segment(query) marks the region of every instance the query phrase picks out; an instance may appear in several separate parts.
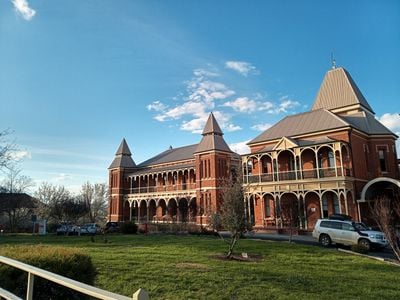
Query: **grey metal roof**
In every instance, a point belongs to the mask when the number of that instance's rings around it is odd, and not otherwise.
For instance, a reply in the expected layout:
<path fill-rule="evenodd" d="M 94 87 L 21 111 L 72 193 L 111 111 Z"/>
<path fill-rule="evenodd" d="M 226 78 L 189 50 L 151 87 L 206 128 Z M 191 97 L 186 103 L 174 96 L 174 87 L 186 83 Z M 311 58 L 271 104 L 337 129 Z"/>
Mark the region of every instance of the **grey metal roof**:
<path fill-rule="evenodd" d="M 221 135 L 216 135 L 212 134 L 212 135 L 204 135 L 196 150 L 196 153 L 208 151 L 217 151 L 232 152 L 222 136 Z"/>
<path fill-rule="evenodd" d="M 123 137 L 123 139 L 116 153 L 116 155 L 113 161 L 109 167 L 109 169 L 118 168 L 133 168 L 137 167 L 131 156 L 131 153 L 129 148 L 125 139 Z"/>
<path fill-rule="evenodd" d="M 161 173 L 171 171 L 175 171 L 178 169 L 194 168 L 196 163 L 192 162 L 191 163 L 187 163 L 176 165 L 161 167 L 149 168 L 151 167 L 144 167 L 128 174 L 128 176 L 130 176 L 135 175 L 133 176 L 142 175 L 147 175 L 157 173 Z"/>
<path fill-rule="evenodd" d="M 222 135 L 223 135 L 222 131 L 219 126 L 217 121 L 211 112 L 208 119 L 202 134 L 203 137 L 198 146 L 195 152 L 197 153 L 199 152 L 212 151 L 216 150 L 219 151 L 232 152 L 231 150 L 225 141 Z"/>
<path fill-rule="evenodd" d="M 131 155 L 131 153 L 126 141 L 124 137 L 116 153 L 116 155 L 120 155 L 122 154 L 127 155 Z"/>
<path fill-rule="evenodd" d="M 296 141 L 298 145 L 302 147 L 306 146 L 322 144 L 328 143 L 336 141 L 336 140 L 330 138 L 325 136 L 326 137 L 322 137 L 313 139 L 297 139 Z"/>
<path fill-rule="evenodd" d="M 204 128 L 202 135 L 215 133 L 213 134 L 223 135 L 223 133 L 216 120 L 212 112 L 211 112 Z"/>
<path fill-rule="evenodd" d="M 323 109 L 321 108 L 328 109 L 328 110 L 345 107 L 358 104 L 373 113 L 372 109 L 367 101 L 364 97 L 352 78 L 348 72 L 343 68 L 342 67 L 334 69 L 328 71 L 325 76 L 311 110 Z"/>
<path fill-rule="evenodd" d="M 354 114 L 339 116 L 342 118 L 347 122 L 353 127 L 368 134 L 388 134 L 395 135 L 395 134 L 378 121 L 373 115 L 367 112 L 362 111 Z"/>
<path fill-rule="evenodd" d="M 283 119 L 271 127 L 249 142 L 248 145 L 271 140 L 279 139 L 284 136 L 289 138 L 298 135 L 333 129 L 349 126 L 349 124 L 331 112 L 325 109 L 320 109 L 294 115 L 288 116 Z"/>
<path fill-rule="evenodd" d="M 143 162 L 138 165 L 139 168 L 147 167 L 148 166 L 160 164 L 177 161 L 183 160 L 194 159 L 194 153 L 198 145 L 199 144 L 193 144 L 195 145 L 190 145 L 182 147 L 169 149 Z"/>
<path fill-rule="evenodd" d="M 309 139 L 291 139 L 292 141 L 300 147 L 309 146 L 314 145 L 323 144 L 335 141 L 335 140 L 328 137 L 319 137 L 321 138 Z M 274 148 L 275 144 L 273 145 L 268 145 L 257 151 L 254 153 L 263 153 L 267 152 L 274 151 Z"/>

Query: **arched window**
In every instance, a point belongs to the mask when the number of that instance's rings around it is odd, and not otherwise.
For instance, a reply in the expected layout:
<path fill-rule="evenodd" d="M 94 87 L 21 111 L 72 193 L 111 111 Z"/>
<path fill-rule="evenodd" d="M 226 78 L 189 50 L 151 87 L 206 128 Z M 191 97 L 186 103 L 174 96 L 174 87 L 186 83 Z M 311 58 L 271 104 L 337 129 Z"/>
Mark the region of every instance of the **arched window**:
<path fill-rule="evenodd" d="M 328 155 L 328 167 L 333 168 L 335 165 L 334 155 L 332 150 L 329 150 Z"/>

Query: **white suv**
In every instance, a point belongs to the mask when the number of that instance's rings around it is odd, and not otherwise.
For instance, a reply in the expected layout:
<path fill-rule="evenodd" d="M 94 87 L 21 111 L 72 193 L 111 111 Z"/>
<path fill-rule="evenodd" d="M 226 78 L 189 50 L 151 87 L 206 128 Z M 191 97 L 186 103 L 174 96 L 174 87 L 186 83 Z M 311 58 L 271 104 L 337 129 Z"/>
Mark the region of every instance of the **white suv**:
<path fill-rule="evenodd" d="M 382 248 L 386 247 L 388 243 L 383 233 L 379 231 L 374 231 L 367 227 L 363 223 L 359 223 L 349 220 L 325 219 L 319 219 L 316 224 L 312 234 L 313 237 L 317 239 L 324 246 L 329 246 L 332 242 L 337 244 L 350 245 L 358 244 L 367 248 L 368 250 L 372 248 Z"/>

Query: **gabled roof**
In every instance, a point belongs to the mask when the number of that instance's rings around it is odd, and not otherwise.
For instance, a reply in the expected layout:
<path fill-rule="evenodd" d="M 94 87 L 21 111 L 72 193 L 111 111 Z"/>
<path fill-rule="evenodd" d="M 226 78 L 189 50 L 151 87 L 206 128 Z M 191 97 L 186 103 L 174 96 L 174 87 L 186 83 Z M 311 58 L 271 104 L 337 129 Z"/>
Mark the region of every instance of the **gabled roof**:
<path fill-rule="evenodd" d="M 277 143 L 275 145 L 273 148 L 273 150 L 279 150 L 293 148 L 298 146 L 298 144 L 293 139 L 283 136 L 281 140 Z"/>
<path fill-rule="evenodd" d="M 191 145 L 177 148 L 171 148 L 147 160 L 143 162 L 138 165 L 139 168 L 147 167 L 153 165 L 161 164 L 171 162 L 185 160 L 194 159 L 194 153 L 198 145 L 199 144 L 195 144 Z"/>
<path fill-rule="evenodd" d="M 294 115 L 288 116 L 283 119 L 271 127 L 249 142 L 248 145 L 271 140 L 279 139 L 283 137 L 291 137 L 299 135 L 345 127 L 350 125 L 349 124 L 331 112 L 325 109 L 320 109 Z"/>
<path fill-rule="evenodd" d="M 116 153 L 116 155 L 113 161 L 109 167 L 109 169 L 118 168 L 133 168 L 137 167 L 131 156 L 131 153 L 125 139 L 123 139 Z"/>
<path fill-rule="evenodd" d="M 208 119 L 202 134 L 203 136 L 202 140 L 199 143 L 195 152 L 216 151 L 232 152 L 231 150 L 223 138 L 223 134 L 212 112 Z"/>
<path fill-rule="evenodd" d="M 311 110 L 324 109 L 332 110 L 349 106 L 358 105 L 372 113 L 374 113 L 368 102 L 364 97 L 352 78 L 348 72 L 344 68 L 341 67 L 327 71 L 318 93 Z"/>

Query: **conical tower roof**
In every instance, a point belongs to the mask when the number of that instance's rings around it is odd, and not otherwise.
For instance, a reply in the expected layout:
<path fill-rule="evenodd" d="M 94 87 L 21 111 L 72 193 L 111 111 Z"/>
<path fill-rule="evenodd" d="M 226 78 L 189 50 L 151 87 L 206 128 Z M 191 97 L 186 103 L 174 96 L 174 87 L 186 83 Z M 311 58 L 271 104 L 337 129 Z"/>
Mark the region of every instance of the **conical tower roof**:
<path fill-rule="evenodd" d="M 130 149 L 129 148 L 126 142 L 125 138 L 124 137 L 116 153 L 116 155 L 131 155 Z"/>
<path fill-rule="evenodd" d="M 223 137 L 223 133 L 214 116 L 211 112 L 209 117 L 202 133 L 203 137 L 201 141 L 198 145 L 196 149 L 195 153 L 210 151 L 217 151 L 232 152 L 231 150 L 225 141 Z"/>
<path fill-rule="evenodd" d="M 131 156 L 131 153 L 126 141 L 124 137 L 116 153 L 116 155 L 113 161 L 109 167 L 109 169 L 120 168 L 133 168 L 137 167 Z"/>
<path fill-rule="evenodd" d="M 223 133 L 214 116 L 212 112 L 211 112 L 209 116 L 203 131 L 202 135 L 214 133 L 215 134 L 223 135 Z"/>
<path fill-rule="evenodd" d="M 340 67 L 328 71 L 325 76 L 311 110 L 325 109 L 337 112 L 351 108 L 351 109 L 358 108 L 374 113 L 371 107 L 363 95 L 348 72 L 344 68 Z"/>

